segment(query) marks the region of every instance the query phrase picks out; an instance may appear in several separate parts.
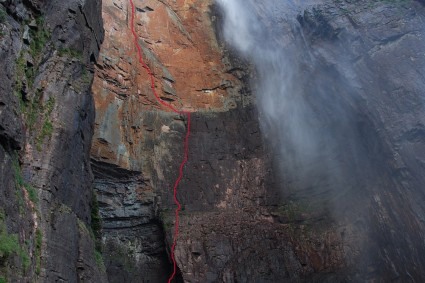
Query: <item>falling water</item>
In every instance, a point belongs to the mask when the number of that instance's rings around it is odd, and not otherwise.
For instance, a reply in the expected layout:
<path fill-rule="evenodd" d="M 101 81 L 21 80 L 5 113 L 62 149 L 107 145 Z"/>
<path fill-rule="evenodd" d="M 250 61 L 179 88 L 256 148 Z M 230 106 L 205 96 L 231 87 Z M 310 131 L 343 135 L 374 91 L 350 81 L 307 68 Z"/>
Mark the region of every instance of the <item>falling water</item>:
<path fill-rule="evenodd" d="M 329 201 L 347 193 L 356 182 L 353 178 L 355 167 L 362 155 L 358 145 L 358 139 L 352 135 L 356 132 L 350 106 L 346 102 L 339 99 L 339 90 L 332 89 L 332 85 L 343 86 L 341 91 L 349 93 L 355 81 L 352 76 L 350 68 L 344 65 L 344 58 L 339 58 L 341 64 L 339 72 L 350 78 L 351 82 L 336 82 L 335 74 L 317 61 L 305 40 L 300 23 L 299 16 L 305 10 L 320 1 L 286 1 L 276 0 L 264 1 L 242 0 L 217 0 L 224 13 L 223 33 L 226 41 L 242 55 L 255 65 L 259 80 L 252 82 L 258 105 L 263 134 L 271 146 L 277 164 L 284 194 L 287 199 L 293 198 L 311 203 L 320 202 L 335 209 L 335 205 Z"/>
<path fill-rule="evenodd" d="M 262 132 L 274 157 L 275 170 L 282 193 L 281 203 L 305 203 L 320 216 L 312 216 L 314 224 L 319 218 L 331 221 L 317 225 L 332 227 L 333 232 L 343 227 L 342 240 L 356 247 L 357 252 L 345 255 L 352 265 L 359 279 L 347 281 L 365 281 L 369 278 L 397 278 L 404 282 L 412 281 L 416 266 L 423 265 L 423 230 L 424 200 L 423 185 L 423 168 L 416 163 L 423 147 L 423 68 L 425 60 L 420 56 L 425 44 L 420 26 L 423 22 L 423 14 L 410 13 L 415 9 L 423 10 L 416 1 L 399 1 L 395 3 L 376 1 L 375 5 L 366 5 L 367 1 L 327 1 L 323 6 L 319 1 L 263 0 L 217 0 L 223 16 L 223 32 L 226 43 L 255 66 L 255 79 L 251 82 L 258 106 Z M 383 13 L 393 25 L 389 27 L 378 22 L 377 16 Z M 335 5 L 343 2 L 354 13 L 348 16 Z M 399 40 L 399 35 L 417 30 L 412 36 Z M 363 10 L 357 16 L 356 3 L 362 4 Z M 423 282 L 423 274 L 417 273 L 418 282 Z"/>

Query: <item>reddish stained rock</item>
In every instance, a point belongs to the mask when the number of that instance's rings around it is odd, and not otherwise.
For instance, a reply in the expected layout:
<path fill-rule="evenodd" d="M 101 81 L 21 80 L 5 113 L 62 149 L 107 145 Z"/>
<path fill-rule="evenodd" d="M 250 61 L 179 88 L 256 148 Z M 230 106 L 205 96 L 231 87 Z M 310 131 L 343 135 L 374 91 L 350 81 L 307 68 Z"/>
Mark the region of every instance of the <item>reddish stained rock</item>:
<path fill-rule="evenodd" d="M 135 2 L 136 12 L 135 24 L 145 61 L 154 73 L 156 90 L 159 96 L 179 109 L 191 111 L 223 111 L 235 104 L 228 103 L 229 94 L 228 89 L 240 84 L 233 75 L 225 72 L 226 66 L 222 61 L 222 50 L 219 49 L 209 15 L 211 1 L 144 1 L 143 3 Z M 113 163 L 128 169 L 135 169 L 132 159 L 141 159 L 134 147 L 139 144 L 146 134 L 152 130 L 149 124 L 138 125 L 134 124 L 142 111 L 151 111 L 157 109 L 169 111 L 157 102 L 150 88 L 150 80 L 146 71 L 138 61 L 137 54 L 130 28 L 130 8 L 128 0 L 105 0 L 103 4 L 103 16 L 105 28 L 105 38 L 96 69 L 92 90 L 94 95 L 97 115 L 94 140 L 91 153 L 94 158 Z M 123 121 L 129 122 L 123 126 Z"/>

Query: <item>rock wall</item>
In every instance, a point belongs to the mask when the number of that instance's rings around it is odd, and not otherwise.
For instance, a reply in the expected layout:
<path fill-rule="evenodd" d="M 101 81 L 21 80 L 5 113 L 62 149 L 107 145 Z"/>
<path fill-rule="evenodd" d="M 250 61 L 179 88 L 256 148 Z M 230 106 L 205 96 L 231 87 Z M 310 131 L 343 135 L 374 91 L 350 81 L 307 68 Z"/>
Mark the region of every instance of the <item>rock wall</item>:
<path fill-rule="evenodd" d="M 281 20 L 292 25 L 274 29 L 276 42 L 294 40 L 287 45 L 297 50 L 293 59 L 302 93 L 317 114 L 311 122 L 318 131 L 342 133 L 335 137 L 332 147 L 321 140 L 324 149 L 307 169 L 314 173 L 302 180 L 291 178 L 291 164 L 274 152 L 275 144 L 262 138 L 258 112 L 249 82 L 256 82 L 260 75 L 254 67 L 223 42 L 221 31 L 222 14 L 212 1 L 151 1 L 136 2 L 136 28 L 145 58 L 155 76 L 155 85 L 161 97 L 179 109 L 193 111 L 189 159 L 178 195 L 183 206 L 176 255 L 179 271 L 178 281 L 197 282 L 322 282 L 371 281 L 422 282 L 424 276 L 419 267 L 423 265 L 423 170 L 423 96 L 423 57 L 421 53 L 424 8 L 420 1 L 354 1 L 309 1 L 313 4 L 287 19 L 287 13 L 282 13 Z M 160 107 L 153 96 L 146 72 L 138 62 L 129 27 L 129 4 L 122 0 L 106 0 L 101 3 L 106 35 L 96 66 L 92 89 L 97 113 L 91 155 L 101 215 L 103 220 L 102 239 L 109 282 L 164 282 L 170 271 L 168 252 L 174 218 L 171 186 L 177 175 L 177 167 L 183 155 L 182 143 L 186 125 L 183 118 Z M 328 160 L 338 160 L 338 179 L 323 179 L 320 175 Z"/>
<path fill-rule="evenodd" d="M 340 228 L 345 266 L 350 270 L 343 270 L 344 276 L 350 280 L 388 282 L 422 282 L 425 275 L 416 268 L 424 264 L 422 254 L 425 247 L 422 240 L 425 227 L 422 222 L 424 212 L 423 199 L 424 170 L 422 157 L 424 148 L 422 131 L 425 117 L 423 113 L 423 74 L 425 63 L 422 50 L 425 45 L 423 38 L 424 29 L 420 27 L 425 15 L 424 6 L 415 1 L 402 1 L 369 3 L 365 1 L 328 1 L 308 8 L 297 16 L 297 28 L 285 30 L 296 40 L 287 49 L 295 57 L 293 68 L 298 71 L 293 78 L 301 88 L 300 93 L 313 111 L 311 123 L 314 131 L 320 132 L 320 151 L 312 158 L 315 162 L 302 169 L 314 173 L 300 181 L 287 173 L 284 183 L 286 197 L 321 204 L 328 210 L 329 217 Z M 289 173 L 293 164 L 283 161 L 283 169 Z M 302 52 L 290 50 L 293 46 Z M 326 174 L 322 174 L 321 168 L 326 168 Z"/>
<path fill-rule="evenodd" d="M 189 160 L 179 192 L 179 198 L 184 207 L 180 227 L 176 256 L 182 279 L 188 282 L 245 281 L 277 282 L 283 279 L 296 279 L 317 272 L 327 272 L 344 265 L 342 245 L 333 243 L 341 239 L 337 231 L 307 232 L 312 229 L 296 223 L 302 222 L 282 207 L 272 172 L 272 161 L 263 143 L 254 101 L 248 82 L 255 74 L 249 64 L 239 58 L 220 41 L 220 14 L 212 1 L 149 1 L 137 4 L 137 30 L 149 65 L 154 70 L 156 86 L 162 98 L 173 103 L 177 108 L 193 111 Z M 91 154 L 95 171 L 95 186 L 99 195 L 100 211 L 104 222 L 103 239 L 109 282 L 164 280 L 170 268 L 166 258 L 173 229 L 174 213 L 171 186 L 177 175 L 177 168 L 183 153 L 182 142 L 185 132 L 185 122 L 182 118 L 161 108 L 151 93 L 146 72 L 137 61 L 129 29 L 128 3 L 124 1 L 103 1 L 103 13 L 105 21 L 106 39 L 102 47 L 93 88 L 97 112 L 95 132 Z"/>
<path fill-rule="evenodd" d="M 92 176 L 89 160 L 89 151 L 93 132 L 94 108 L 90 87 L 93 76 L 93 64 L 98 56 L 99 49 L 103 39 L 103 29 L 99 1 L 0 1 L 0 54 L 2 69 L 0 73 L 0 91 L 1 188 L 0 193 L 2 252 L 0 256 L 0 278 L 9 282 L 54 282 L 58 281 L 81 282 L 106 282 L 100 256 L 97 264 L 93 237 L 90 231 L 91 218 Z"/>
<path fill-rule="evenodd" d="M 176 254 L 179 282 L 343 282 L 347 281 L 424 282 L 424 212 L 424 76 L 423 1 L 313 1 L 295 14 L 283 13 L 270 23 L 260 2 L 256 11 L 270 27 L 271 37 L 290 53 L 295 81 L 302 86 L 297 94 L 302 95 L 314 113 L 310 122 L 316 132 L 332 135 L 332 142 L 323 137 L 319 142 L 321 149 L 304 168 L 294 167 L 288 155 L 276 155 L 276 146 L 285 140 L 263 138 L 260 122 L 265 113 L 259 113 L 253 93 L 263 71 L 247 58 L 242 58 L 224 42 L 221 28 L 223 14 L 213 1 L 198 0 L 148 1 L 137 2 L 136 27 L 145 58 L 155 75 L 155 84 L 162 99 L 172 103 L 176 108 L 193 112 L 189 159 L 177 197 L 183 205 Z M 165 282 L 171 270 L 169 252 L 174 222 L 172 188 L 183 153 L 182 143 L 187 127 L 185 119 L 162 108 L 153 97 L 146 72 L 138 62 L 129 27 L 129 5 L 125 0 L 96 1 L 0 1 L 0 164 L 0 281 L 15 282 Z M 102 220 L 101 232 L 92 190 L 93 178 Z M 311 173 L 300 180 L 297 170 Z M 105 24 L 105 42 L 103 36 L 101 13 Z M 328 167 L 330 160 L 339 166 Z"/>

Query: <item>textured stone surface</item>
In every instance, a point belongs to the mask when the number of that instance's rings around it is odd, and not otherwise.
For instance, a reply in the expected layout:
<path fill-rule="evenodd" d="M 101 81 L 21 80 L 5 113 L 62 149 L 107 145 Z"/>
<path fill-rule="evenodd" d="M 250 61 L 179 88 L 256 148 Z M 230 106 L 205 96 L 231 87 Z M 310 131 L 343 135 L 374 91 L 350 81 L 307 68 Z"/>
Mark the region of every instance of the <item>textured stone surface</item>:
<path fill-rule="evenodd" d="M 357 1 L 316 1 L 316 5 L 309 7 L 299 13 L 274 13 L 275 17 L 267 17 L 264 6 L 256 5 L 253 20 L 272 28 L 263 31 L 254 43 L 260 45 L 265 40 L 273 40 L 283 50 L 280 63 L 262 64 L 258 72 L 265 78 L 281 70 L 280 65 L 291 66 L 284 75 L 289 77 L 287 90 L 291 99 L 302 101 L 305 111 L 302 121 L 309 125 L 309 136 L 314 137 L 315 149 L 309 157 L 297 164 L 295 153 L 298 148 L 291 144 L 291 121 L 294 110 L 286 108 L 289 113 L 279 113 L 280 120 L 275 121 L 274 128 L 282 135 L 270 133 L 268 139 L 273 151 L 282 154 L 274 156 L 274 162 L 280 165 L 276 180 L 283 188 L 283 215 L 275 214 L 280 221 L 296 220 L 297 225 L 313 224 L 311 230 L 324 229 L 332 235 L 332 246 L 339 246 L 334 255 L 327 247 L 318 254 L 322 261 L 311 261 L 305 266 L 314 268 L 301 275 L 307 282 L 315 278 L 328 281 L 422 282 L 424 274 L 416 268 L 423 265 L 423 216 L 424 212 L 423 201 L 423 151 L 423 72 L 425 64 L 423 53 L 423 29 L 419 28 L 424 16 L 423 6 L 414 1 L 396 1 L 392 3 Z M 302 237 L 311 237 L 309 241 L 323 243 L 323 240 L 306 232 L 294 242 L 297 249 L 307 247 Z M 308 259 L 315 259 L 315 253 L 307 252 Z M 284 102 L 274 101 L 284 109 Z M 297 253 L 298 259 L 302 261 L 302 254 Z M 331 261 L 330 270 L 325 266 Z M 332 269 L 332 276 L 325 273 Z"/>
<path fill-rule="evenodd" d="M 193 111 L 189 159 L 178 195 L 183 205 L 176 256 L 179 269 L 178 280 L 189 282 L 316 282 L 424 282 L 424 191 L 424 74 L 423 1 L 307 1 L 315 5 L 293 14 L 282 12 L 278 22 L 270 24 L 272 37 L 290 52 L 296 81 L 302 86 L 297 94 L 303 96 L 314 114 L 309 116 L 313 131 L 324 134 L 310 163 L 297 167 L 290 163 L 291 151 L 284 157 L 274 153 L 276 145 L 286 140 L 263 141 L 256 108 L 248 82 L 261 78 L 261 70 L 254 71 L 221 41 L 220 25 L 221 15 L 210 1 L 152 1 L 137 2 L 136 27 L 147 63 L 152 67 L 159 95 L 180 109 Z M 99 1 L 0 1 L 0 7 L 5 14 L 0 23 L 0 207 L 6 218 L 0 228 L 17 235 L 21 252 L 0 260 L 0 275 L 12 282 L 164 282 L 170 273 L 168 254 L 174 223 L 174 208 L 171 190 L 183 152 L 182 142 L 187 126 L 184 118 L 161 108 L 150 91 L 146 72 L 137 61 L 129 30 L 128 1 L 105 1 L 102 6 L 107 38 L 98 56 L 98 50 L 103 40 Z M 96 262 L 95 247 L 89 226 L 92 177 L 88 156 L 94 134 L 91 156 L 103 224 L 102 237 L 107 275 Z M 89 91 L 93 71 L 95 104 Z M 41 249 L 37 249 L 37 231 L 41 231 Z M 297 178 L 296 170 L 308 173 L 305 178 Z M 94 121 L 94 104 L 98 115 Z M 38 201 L 30 194 L 35 190 Z M 25 266 L 25 253 L 30 262 Z"/>
<path fill-rule="evenodd" d="M 217 44 L 212 24 L 209 19 L 208 1 L 176 1 L 146 1 L 142 2 L 135 2 L 137 12 L 135 16 L 136 28 L 146 61 L 154 73 L 157 92 L 165 101 L 170 101 L 178 109 L 205 111 L 209 109 L 220 111 L 237 106 L 231 92 L 225 90 L 235 87 L 235 79 L 229 66 L 221 61 L 221 52 Z M 93 85 L 97 116 L 92 155 L 107 162 L 118 164 L 123 168 L 138 169 L 141 165 L 142 145 L 145 136 L 150 134 L 150 124 L 142 120 L 145 112 L 160 108 L 150 89 L 150 83 L 146 71 L 138 61 L 133 39 L 129 27 L 129 2 L 120 0 L 103 1 L 103 16 L 106 28 L 106 39 L 102 47 Z"/>
<path fill-rule="evenodd" d="M 156 195 L 143 178 L 140 172 L 126 170 L 110 164 L 92 161 L 95 178 L 95 187 L 103 222 L 102 241 L 104 246 L 103 251 L 107 268 L 109 282 L 162 282 L 166 280 L 167 273 L 169 266 L 165 249 L 164 234 L 161 224 L 156 217 L 158 208 Z"/>
<path fill-rule="evenodd" d="M 129 27 L 129 1 L 103 1 L 103 16 L 105 21 L 106 39 L 102 47 L 93 85 L 97 113 L 95 132 L 91 154 L 96 163 L 118 165 L 117 170 L 130 170 L 118 179 L 105 178 L 110 172 L 106 165 L 96 169 L 96 188 L 99 195 L 101 213 L 104 220 L 103 239 L 106 246 L 106 261 L 109 279 L 113 282 L 132 282 L 165 281 L 169 271 L 169 262 L 166 256 L 162 221 L 171 210 L 172 195 L 170 186 L 177 173 L 176 168 L 182 155 L 182 139 L 185 133 L 185 121 L 178 115 L 162 111 L 151 92 L 146 70 L 138 63 Z M 178 109 L 197 110 L 214 120 L 216 114 L 235 107 L 242 85 L 233 74 L 229 64 L 222 60 L 222 51 L 218 48 L 212 24 L 209 19 L 209 1 L 199 1 L 193 3 L 186 1 L 149 1 L 141 3 L 136 2 L 136 27 L 146 60 L 154 73 L 158 93 L 165 101 L 171 101 Z M 200 114 L 194 117 L 195 128 L 202 127 L 207 119 Z M 209 127 L 219 127 L 220 121 L 210 121 Z M 215 200 L 209 195 L 206 200 L 212 205 Z M 140 175 L 138 181 L 134 180 L 134 172 Z M 201 185 L 198 179 L 194 184 Z M 197 189 L 188 192 L 198 193 Z M 221 145 L 215 144 L 215 150 Z"/>
<path fill-rule="evenodd" d="M 354 5 L 346 1 L 336 3 L 329 3 L 309 10 L 298 18 L 313 60 L 306 59 L 305 54 L 299 53 L 299 65 L 307 69 L 307 79 L 296 77 L 305 88 L 303 95 L 310 98 L 308 102 L 314 110 L 321 107 L 316 113 L 314 125 L 324 133 L 339 133 L 332 137 L 335 147 L 324 144 L 322 151 L 328 154 L 321 161 L 322 166 L 329 160 L 337 160 L 338 167 L 331 173 L 339 178 L 329 185 L 317 185 L 314 189 L 318 197 L 325 201 L 330 197 L 335 197 L 330 203 L 332 218 L 341 225 L 351 225 L 356 238 L 364 238 L 353 246 L 358 250 L 352 254 L 345 254 L 345 260 L 353 269 L 348 277 L 364 280 L 376 280 L 404 282 L 409 281 L 422 281 L 425 275 L 416 268 L 424 264 L 422 254 L 425 247 L 421 239 L 425 228 L 422 223 L 424 213 L 423 200 L 424 169 L 422 157 L 424 152 L 423 135 L 424 116 L 423 75 L 425 60 L 422 50 L 425 45 L 423 38 L 423 29 L 419 28 L 424 16 L 423 6 L 413 1 L 397 1 L 393 3 L 373 3 L 360 2 Z M 288 187 L 292 187 L 294 194 L 302 197 L 311 192 L 301 185 L 314 181 L 287 180 Z M 351 241 L 344 239 L 345 244 Z"/>
<path fill-rule="evenodd" d="M 0 8 L 7 13 L 1 21 L 0 58 L 3 67 L 0 72 L 1 90 L 0 100 L 1 186 L 0 208 L 5 211 L 7 227 L 10 233 L 18 233 L 21 252 L 8 260 L 6 267 L 1 266 L 0 275 L 12 282 L 54 282 L 59 281 L 80 282 L 93 282 L 106 281 L 106 273 L 95 263 L 94 244 L 87 227 L 91 223 L 90 204 L 92 196 L 92 176 L 89 161 L 89 151 L 93 129 L 94 115 L 93 100 L 90 91 L 93 65 L 103 38 L 103 32 L 99 1 L 1 1 Z M 29 267 L 22 267 L 23 254 L 27 254 Z"/>
<path fill-rule="evenodd" d="M 221 41 L 221 15 L 211 1 L 147 1 L 137 4 L 136 27 L 146 60 L 154 72 L 156 87 L 161 96 L 179 108 L 193 110 L 189 159 L 179 191 L 179 198 L 183 205 L 176 256 L 182 279 L 188 282 L 348 282 L 359 281 L 395 282 L 422 281 L 423 228 L 423 152 L 423 45 L 423 5 L 415 1 L 376 2 L 356 1 L 308 1 L 314 5 L 295 14 L 281 12 L 280 23 L 271 23 L 274 39 L 295 55 L 291 58 L 300 90 L 315 113 L 310 121 L 316 133 L 340 133 L 329 142 L 323 137 L 319 142 L 321 150 L 315 153 L 312 163 L 297 168 L 273 151 L 280 139 L 264 144 L 248 80 L 255 81 L 259 75 Z M 149 88 L 149 81 L 144 69 L 137 62 L 129 30 L 128 2 L 103 1 L 103 15 L 107 32 L 98 63 L 93 88 L 97 113 L 94 138 L 91 153 L 96 171 L 96 186 L 101 206 L 107 270 L 110 282 L 163 280 L 169 269 L 165 256 L 165 244 L 169 247 L 174 221 L 171 186 L 177 175 L 177 167 L 182 157 L 182 143 L 186 125 L 184 119 L 159 107 Z M 310 174 L 299 180 L 290 174 L 298 169 Z M 328 168 L 338 175 L 334 179 L 326 177 Z M 326 166 L 333 160 L 339 167 Z"/>

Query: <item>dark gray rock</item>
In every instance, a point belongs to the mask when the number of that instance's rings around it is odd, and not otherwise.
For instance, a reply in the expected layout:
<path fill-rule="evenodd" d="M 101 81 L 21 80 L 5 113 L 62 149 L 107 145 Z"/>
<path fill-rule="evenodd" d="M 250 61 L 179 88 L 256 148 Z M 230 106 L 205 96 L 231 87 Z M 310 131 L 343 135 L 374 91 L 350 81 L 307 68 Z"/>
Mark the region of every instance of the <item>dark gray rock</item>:
<path fill-rule="evenodd" d="M 147 185 L 140 172 L 126 170 L 114 165 L 93 160 L 92 165 L 95 176 L 95 189 L 98 196 L 99 208 L 102 219 L 102 238 L 105 263 L 109 282 L 165 282 L 169 271 L 169 265 L 165 248 L 164 235 L 161 224 L 158 218 L 157 206 L 158 195 Z"/>
<path fill-rule="evenodd" d="M 294 222 L 296 229 L 282 234 L 292 238 L 305 224 L 318 233 L 324 229 L 337 249 L 335 254 L 324 243 L 324 238 L 304 232 L 293 242 L 297 261 L 301 262 L 307 246 L 309 262 L 304 262 L 305 269 L 299 273 L 299 278 L 309 282 L 315 280 L 331 282 L 352 281 L 373 281 L 422 282 L 425 275 L 416 268 L 424 264 L 422 255 L 425 247 L 422 238 L 424 231 L 424 169 L 423 165 L 424 147 L 424 58 L 422 50 L 425 45 L 421 26 L 425 13 L 423 6 L 414 1 L 377 2 L 355 1 L 321 1 L 297 14 L 290 12 L 274 13 L 272 18 L 261 5 L 251 4 L 257 9 L 252 13 L 259 16 L 252 22 L 268 27 L 252 29 L 256 36 L 255 46 L 265 47 L 264 52 L 252 56 L 259 73 L 258 96 L 262 102 L 264 89 L 289 77 L 285 86 L 286 95 L 280 100 L 272 100 L 278 119 L 265 122 L 264 131 L 274 156 L 277 183 L 281 185 L 283 209 L 296 204 L 295 215 L 275 211 L 275 221 Z M 267 58 L 268 46 L 265 42 L 273 42 L 281 52 L 272 61 Z M 325 245 L 317 262 L 308 241 Z M 263 107 L 262 120 L 270 119 Z M 305 134 L 295 142 L 292 135 Z M 303 110 L 302 115 L 296 114 L 299 109 Z M 285 108 L 285 101 L 292 106 Z"/>
<path fill-rule="evenodd" d="M 23 266 L 20 254 L 8 260 L 9 264 L 1 267 L 0 274 L 12 282 L 28 282 L 32 281 L 107 282 L 106 274 L 100 261 L 96 258 L 94 242 L 89 233 L 91 220 L 92 176 L 88 155 L 93 133 L 94 107 L 90 89 L 92 77 L 91 69 L 96 59 L 103 36 L 100 1 L 7 1 L 3 4 L 7 12 L 0 37 L 0 59 L 2 67 L 0 71 L 0 131 L 1 191 L 0 208 L 5 211 L 7 227 L 10 233 L 19 233 L 19 242 L 24 252 L 28 254 L 29 267 L 25 271 L 17 270 Z M 59 34 L 66 40 L 58 41 Z M 29 29 L 25 23 L 30 22 Z"/>

